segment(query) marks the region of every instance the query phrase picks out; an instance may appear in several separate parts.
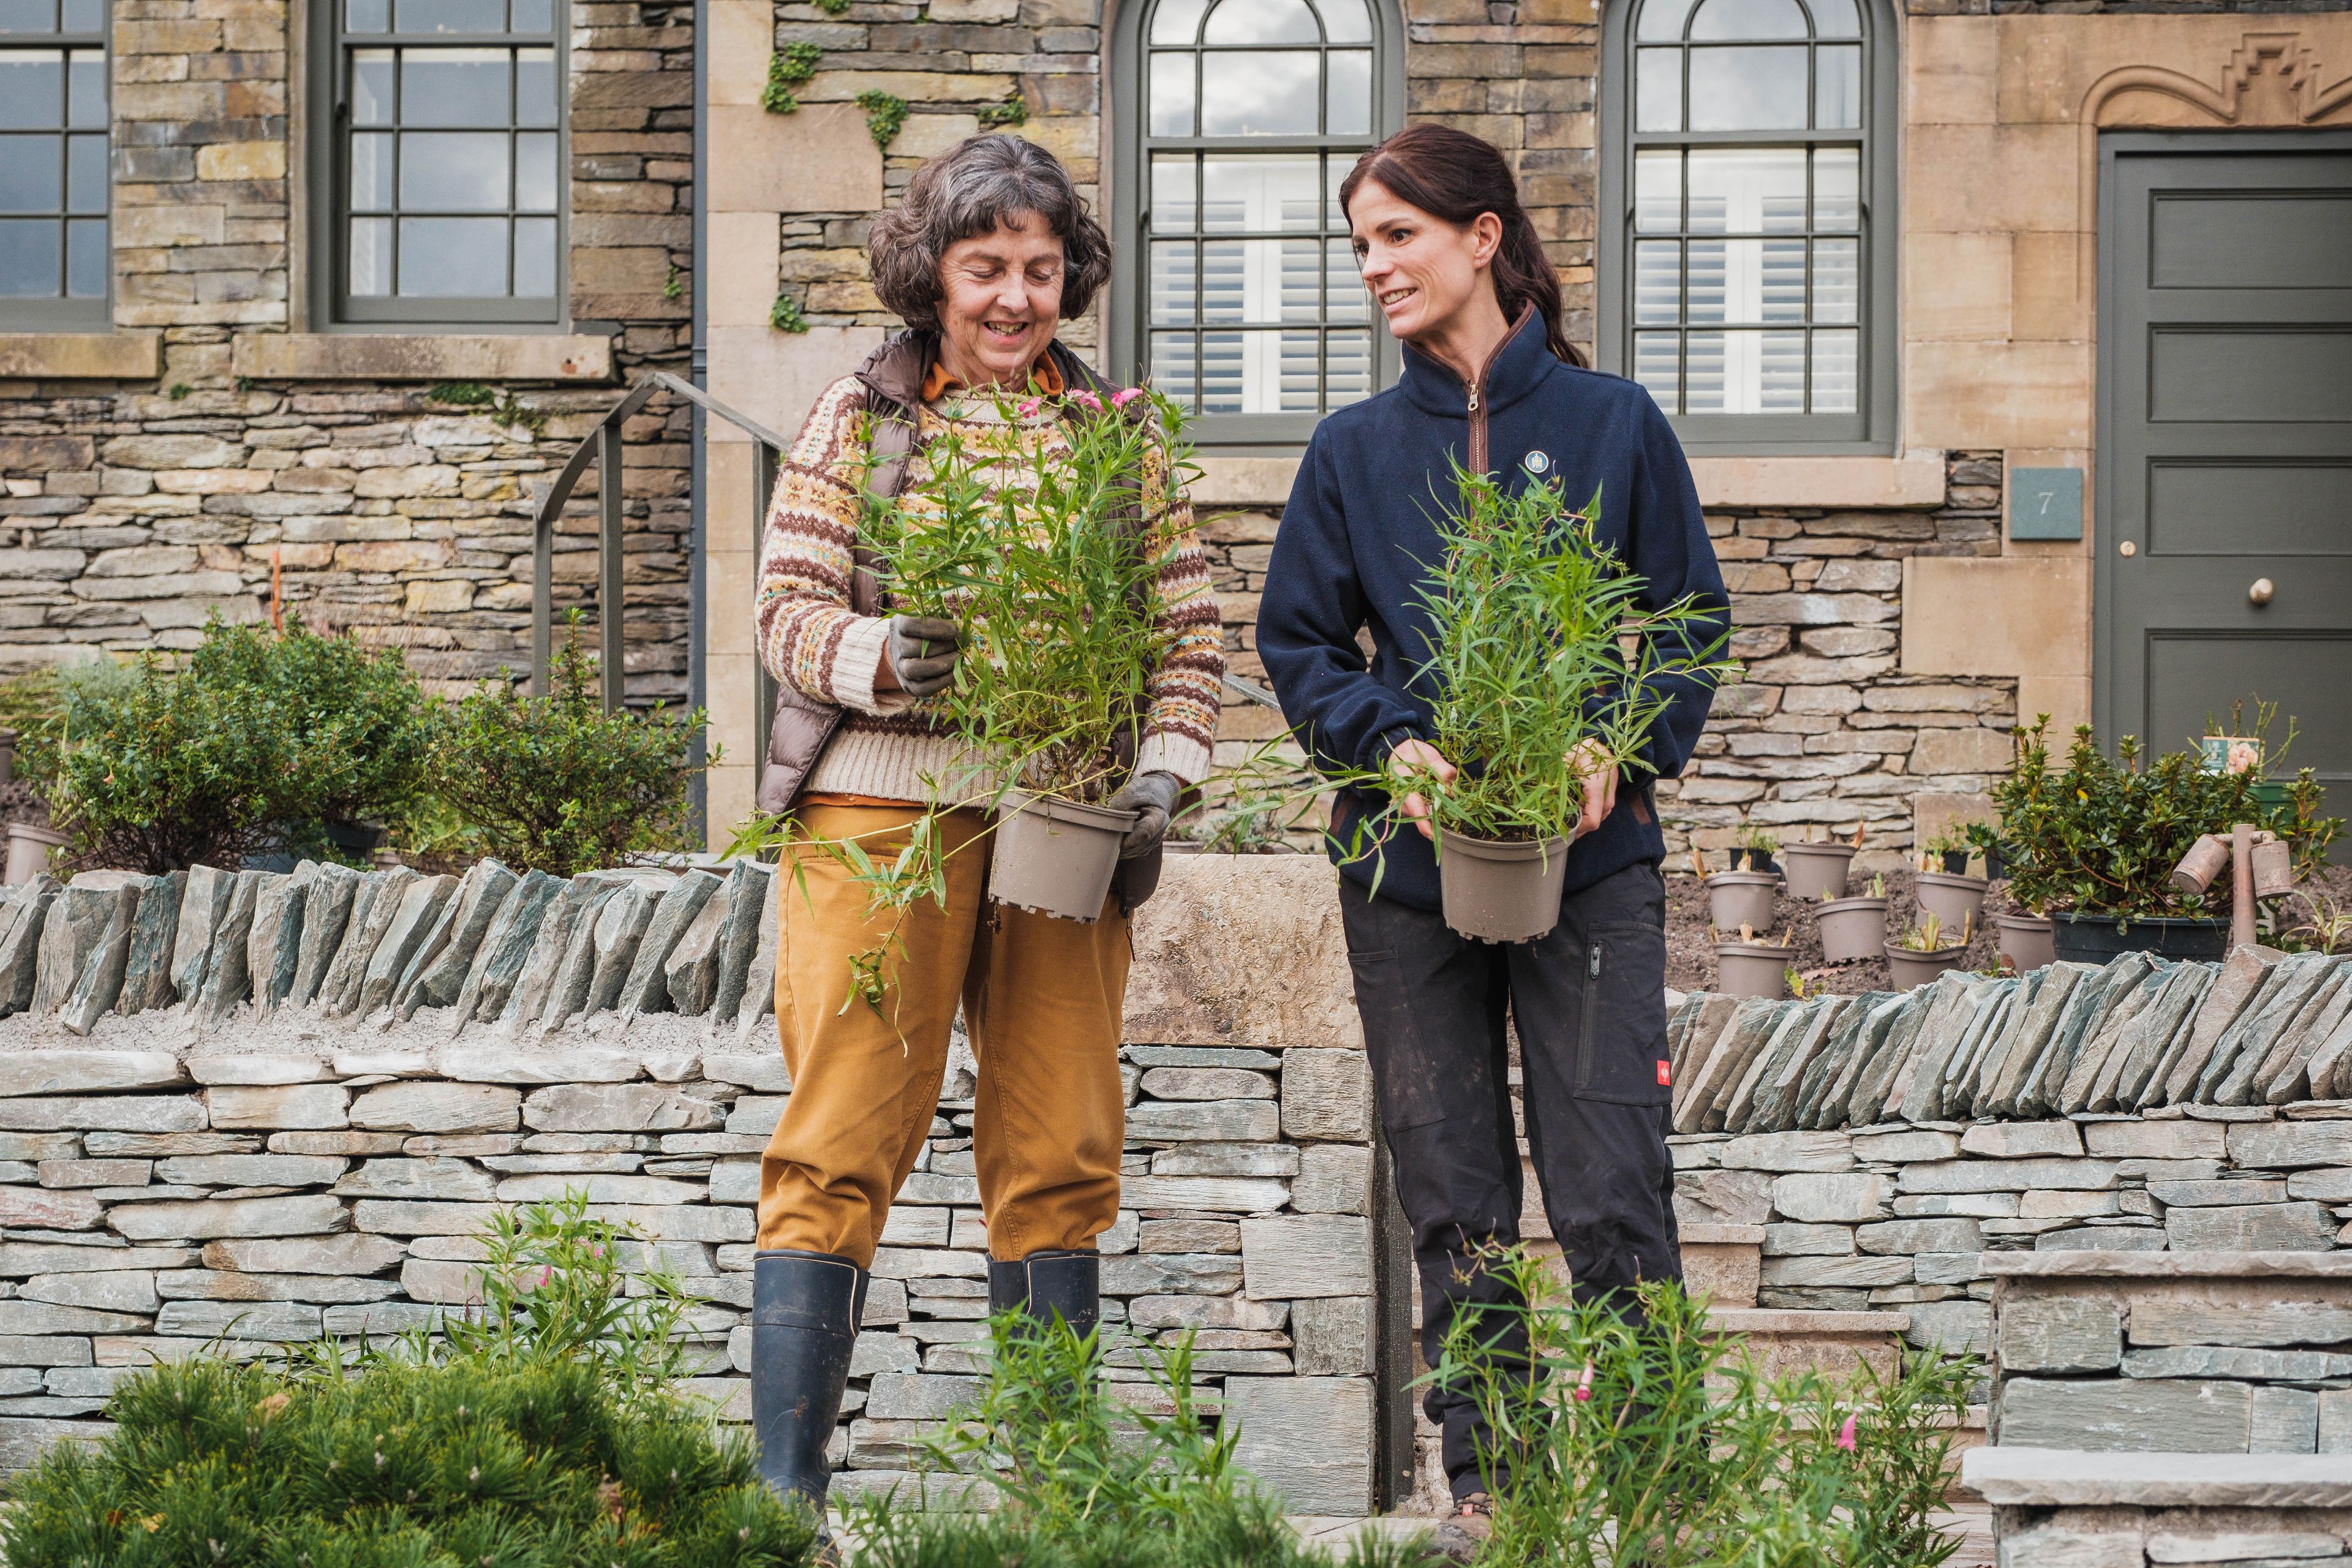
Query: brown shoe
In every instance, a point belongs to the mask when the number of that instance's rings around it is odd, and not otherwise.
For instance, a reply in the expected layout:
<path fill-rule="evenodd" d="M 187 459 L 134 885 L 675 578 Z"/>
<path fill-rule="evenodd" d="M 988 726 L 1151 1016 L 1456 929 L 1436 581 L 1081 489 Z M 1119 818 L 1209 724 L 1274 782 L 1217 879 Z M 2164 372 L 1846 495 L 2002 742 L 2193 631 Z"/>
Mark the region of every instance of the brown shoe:
<path fill-rule="evenodd" d="M 1476 1559 L 1492 1535 L 1493 1500 L 1486 1492 L 1476 1492 L 1458 1500 L 1451 1512 L 1442 1520 L 1433 1534 L 1433 1544 L 1444 1557 L 1455 1563 L 1469 1564 Z"/>

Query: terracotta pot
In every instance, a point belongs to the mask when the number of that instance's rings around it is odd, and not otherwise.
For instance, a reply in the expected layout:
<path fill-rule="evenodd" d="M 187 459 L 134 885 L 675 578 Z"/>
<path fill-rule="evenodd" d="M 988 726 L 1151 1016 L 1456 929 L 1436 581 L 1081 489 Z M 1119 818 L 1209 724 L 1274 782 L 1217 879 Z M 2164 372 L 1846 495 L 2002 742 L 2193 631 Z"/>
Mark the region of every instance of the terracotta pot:
<path fill-rule="evenodd" d="M 1780 999 L 1787 995 L 1787 973 L 1794 955 L 1792 949 L 1755 942 L 1728 942 L 1715 945 L 1718 964 L 1717 990 L 1726 995 Z"/>
<path fill-rule="evenodd" d="M 1449 927 L 1464 936 L 1488 942 L 1525 942 L 1547 935 L 1560 920 L 1569 837 L 1502 842 L 1474 837 L 1441 827 L 1438 831 L 1443 914 Z"/>
<path fill-rule="evenodd" d="M 1947 931 L 1955 934 L 1982 923 L 1982 910 L 1989 881 L 1984 879 L 1937 872 L 1920 872 L 1915 881 L 1915 896 L 1921 908 L 1940 917 Z"/>
<path fill-rule="evenodd" d="M 1816 913 L 1825 959 L 1832 963 L 1851 962 L 1877 956 L 1886 937 L 1886 912 L 1888 900 L 1882 897 L 1860 897 L 1825 901 Z"/>
<path fill-rule="evenodd" d="M 996 824 L 990 875 L 992 900 L 1053 917 L 1090 923 L 1100 917 L 1117 868 L 1122 839 L 1139 815 L 1014 791 L 1006 795 Z"/>
<path fill-rule="evenodd" d="M 7 846 L 4 872 L 0 872 L 0 881 L 11 887 L 30 881 L 47 870 L 50 850 L 69 842 L 69 835 L 22 823 L 14 823 L 7 826 Z"/>
<path fill-rule="evenodd" d="M 1884 951 L 1888 961 L 1894 986 L 1899 990 L 1907 990 L 1932 982 L 1944 973 L 1964 967 L 1966 946 L 1953 946 L 1925 952 L 1903 948 L 1889 940 L 1884 943 Z"/>
<path fill-rule="evenodd" d="M 2053 922 L 2046 917 L 2004 914 L 1995 917 L 1998 928 L 1998 950 L 2020 973 L 2048 965 L 2055 960 Z"/>
<path fill-rule="evenodd" d="M 1781 850 L 1787 860 L 1787 890 L 1792 898 L 1830 900 L 1844 898 L 1849 864 L 1856 851 L 1853 846 L 1825 842 L 1789 844 Z"/>
<path fill-rule="evenodd" d="M 1768 872 L 1726 872 L 1707 879 L 1705 884 L 1709 894 L 1712 923 L 1718 932 L 1736 935 L 1743 923 L 1753 931 L 1769 931 L 1772 927 L 1779 879 Z"/>

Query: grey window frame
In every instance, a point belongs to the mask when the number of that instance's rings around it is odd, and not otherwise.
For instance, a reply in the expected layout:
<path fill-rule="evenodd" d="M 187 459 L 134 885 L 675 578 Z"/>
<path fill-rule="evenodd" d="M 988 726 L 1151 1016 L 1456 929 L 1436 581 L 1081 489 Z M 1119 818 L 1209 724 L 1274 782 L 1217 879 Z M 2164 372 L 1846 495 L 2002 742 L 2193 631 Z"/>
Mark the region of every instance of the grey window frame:
<path fill-rule="evenodd" d="M 1111 205 L 1115 263 L 1110 292 L 1110 363 L 1118 376 L 1139 382 L 1148 371 L 1147 330 L 1150 155 L 1165 152 L 1327 153 L 1350 159 L 1402 126 L 1405 102 L 1405 29 L 1398 0 L 1366 0 L 1372 25 L 1371 130 L 1365 135 L 1209 137 L 1152 137 L 1145 119 L 1149 22 L 1162 0 L 1137 0 L 1120 7 L 1114 21 L 1109 54 L 1110 79 L 1115 84 L 1112 130 L 1118 152 Z M 1188 434 L 1199 446 L 1230 455 L 1291 453 L 1303 447 L 1324 413 L 1202 415 L 1190 421 Z M 1401 352 L 1374 312 L 1368 311 L 1365 325 L 1371 338 L 1372 393 L 1391 385 L 1402 370 Z"/>
<path fill-rule="evenodd" d="M 1600 161 L 1597 353 L 1599 368 L 1622 376 L 1632 374 L 1633 159 L 1638 151 L 1668 148 L 1854 145 L 1860 147 L 1861 260 L 1858 280 L 1857 406 L 1852 414 L 1670 414 L 1669 418 L 1686 452 L 1696 456 L 1885 455 L 1895 447 L 1899 359 L 1900 138 L 1902 112 L 1898 21 L 1888 0 L 1856 0 L 1863 27 L 1863 123 L 1857 131 L 1636 132 L 1633 122 L 1633 18 L 1643 0 L 1612 0 L 1603 12 L 1599 110 L 1605 153 Z"/>
<path fill-rule="evenodd" d="M 350 207 L 348 188 L 344 9 L 347 0 L 309 0 L 306 73 L 309 206 L 309 302 L 312 331 L 380 334 L 479 332 L 488 327 L 502 333 L 557 333 L 570 330 L 569 269 L 571 137 L 568 59 L 569 15 L 566 0 L 551 0 L 555 98 L 556 206 L 551 216 L 556 226 L 554 291 L 551 300 L 351 297 L 346 291 Z M 539 47 L 535 36 L 527 45 L 511 33 L 471 35 L 415 35 L 445 47 Z"/>
<path fill-rule="evenodd" d="M 70 55 L 77 50 L 98 48 L 106 65 L 108 121 L 103 132 L 107 144 L 107 209 L 104 214 L 107 261 L 105 291 L 95 297 L 76 298 L 69 295 L 0 297 L 0 331 L 40 332 L 108 331 L 112 324 L 114 226 L 110 195 L 115 182 L 110 37 L 111 0 L 100 0 L 100 27 L 95 34 L 63 31 L 63 5 L 58 8 L 58 31 L 45 33 L 0 33 L 0 49 L 55 50 L 68 57 L 66 89 L 70 115 Z M 60 245 L 64 245 L 65 226 L 76 216 L 70 212 L 70 163 L 61 171 Z M 70 160 L 68 140 L 77 132 L 59 123 L 60 156 Z M 70 265 L 66 254 L 60 253 L 61 286 L 71 286 L 63 268 Z"/>

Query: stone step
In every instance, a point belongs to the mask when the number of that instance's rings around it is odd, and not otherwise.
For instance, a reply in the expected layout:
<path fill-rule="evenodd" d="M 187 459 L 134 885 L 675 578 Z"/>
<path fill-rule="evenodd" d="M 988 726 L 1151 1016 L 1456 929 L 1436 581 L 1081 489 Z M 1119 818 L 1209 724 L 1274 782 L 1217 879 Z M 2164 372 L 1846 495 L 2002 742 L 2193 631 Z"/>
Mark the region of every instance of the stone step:
<path fill-rule="evenodd" d="M 1694 1295 L 1706 1294 L 1713 1305 L 1723 1308 L 1756 1308 L 1765 1228 L 1758 1225 L 1721 1224 L 1692 1224 L 1680 1226 L 1680 1247 L 1686 1289 Z"/>
<path fill-rule="evenodd" d="M 1810 1368 L 1830 1375 L 1846 1375 L 1865 1361 L 1882 1373 L 1892 1371 L 1909 1321 L 1907 1313 L 1717 1307 L 1708 1313 L 1710 1324 L 1726 1335 L 1737 1335 L 1746 1342 L 1760 1371 L 1775 1375 Z"/>
<path fill-rule="evenodd" d="M 2174 1563 L 2276 1563 L 2344 1560 L 2344 1541 L 2352 1529 L 2352 1465 L 2324 1456 L 2124 1453 L 1999 1447 L 1971 1452 L 1963 1462 L 1964 1483 L 1990 1503 L 2000 1563 L 2136 1568 Z"/>

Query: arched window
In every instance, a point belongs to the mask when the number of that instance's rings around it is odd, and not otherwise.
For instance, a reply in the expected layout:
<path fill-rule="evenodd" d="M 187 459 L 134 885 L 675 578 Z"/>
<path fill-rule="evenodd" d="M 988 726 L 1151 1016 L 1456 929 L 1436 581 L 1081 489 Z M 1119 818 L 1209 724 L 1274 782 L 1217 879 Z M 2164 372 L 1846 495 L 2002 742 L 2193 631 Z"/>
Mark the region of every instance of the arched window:
<path fill-rule="evenodd" d="M 1614 145 L 1603 173 L 1601 363 L 1643 383 L 1694 450 L 1847 450 L 1882 447 L 1892 440 L 1894 378 L 1894 30 L 1878 0 L 1629 0 L 1608 16 L 1603 111 Z"/>
<path fill-rule="evenodd" d="M 1112 358 L 1192 409 L 1198 438 L 1212 444 L 1302 442 L 1323 412 L 1364 398 L 1392 377 L 1396 353 L 1371 319 L 1336 197 L 1339 184 L 1358 156 L 1402 121 L 1402 54 L 1392 0 L 1141 0 L 1122 13 L 1114 39 L 1118 124 L 1124 157 L 1113 195 L 1120 239 Z"/>

